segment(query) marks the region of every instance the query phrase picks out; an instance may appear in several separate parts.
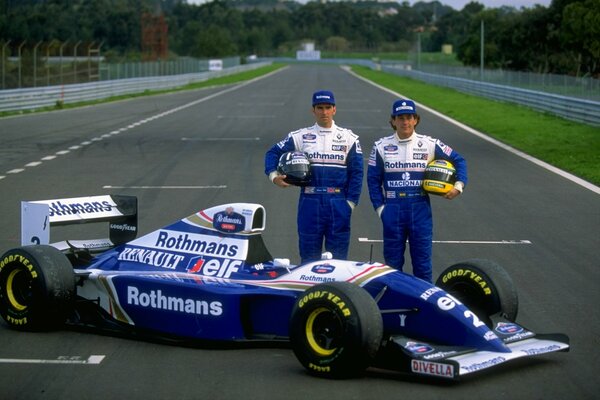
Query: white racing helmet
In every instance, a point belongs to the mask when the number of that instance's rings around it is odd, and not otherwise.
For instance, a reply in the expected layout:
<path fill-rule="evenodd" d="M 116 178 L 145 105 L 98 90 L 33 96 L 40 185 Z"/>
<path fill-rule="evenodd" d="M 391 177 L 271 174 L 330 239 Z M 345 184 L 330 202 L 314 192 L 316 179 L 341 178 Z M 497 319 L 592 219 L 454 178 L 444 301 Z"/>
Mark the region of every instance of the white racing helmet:
<path fill-rule="evenodd" d="M 427 165 L 425 172 L 422 186 L 426 192 L 437 195 L 444 195 L 450 191 L 453 188 L 456 181 L 456 170 L 452 163 L 446 160 L 434 160 Z"/>
<path fill-rule="evenodd" d="M 286 175 L 285 182 L 292 185 L 299 186 L 306 186 L 310 183 L 311 173 L 310 162 L 305 152 L 295 151 L 283 153 L 279 160 L 277 170 L 279 174 Z"/>

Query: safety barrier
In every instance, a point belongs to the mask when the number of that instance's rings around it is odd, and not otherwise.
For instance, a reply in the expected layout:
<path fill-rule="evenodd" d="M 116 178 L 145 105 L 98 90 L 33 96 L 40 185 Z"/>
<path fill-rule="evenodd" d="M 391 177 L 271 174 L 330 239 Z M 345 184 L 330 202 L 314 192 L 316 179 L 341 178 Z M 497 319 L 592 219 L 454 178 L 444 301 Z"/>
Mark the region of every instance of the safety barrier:
<path fill-rule="evenodd" d="M 568 119 L 600 127 L 600 102 L 555 94 L 467 79 L 429 73 L 413 70 L 399 66 L 382 65 L 381 70 L 390 73 L 420 80 L 435 85 L 449 87 L 467 93 L 496 100 L 515 103 L 519 104 Z"/>
<path fill-rule="evenodd" d="M 172 89 L 218 77 L 225 76 L 268 65 L 270 63 L 256 63 L 237 66 L 216 71 L 210 71 L 177 75 L 123 79 L 76 84 L 51 86 L 34 88 L 0 90 L 0 112 L 7 111 L 23 111 L 32 110 L 55 106 L 59 104 L 66 104 L 100 100 L 116 96 L 134 94 L 154 90 L 165 90 Z"/>

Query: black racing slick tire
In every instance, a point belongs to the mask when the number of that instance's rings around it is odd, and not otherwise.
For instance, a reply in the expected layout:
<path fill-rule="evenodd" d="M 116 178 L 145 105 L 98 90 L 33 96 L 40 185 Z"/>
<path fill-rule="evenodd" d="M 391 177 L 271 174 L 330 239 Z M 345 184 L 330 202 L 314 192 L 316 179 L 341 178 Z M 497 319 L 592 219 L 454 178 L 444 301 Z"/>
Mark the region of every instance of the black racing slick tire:
<path fill-rule="evenodd" d="M 317 285 L 307 290 L 297 299 L 291 315 L 290 324 L 290 339 L 293 350 L 300 363 L 313 375 L 328 378 L 342 379 L 360 376 L 370 366 L 381 344 L 383 333 L 383 324 L 380 310 L 372 297 L 362 287 L 346 282 L 332 282 Z"/>
<path fill-rule="evenodd" d="M 59 326 L 65 322 L 68 314 L 72 309 L 75 291 L 75 285 L 74 272 L 71 264 L 66 256 L 58 250 L 48 245 L 33 245 L 12 249 L 3 254 L 0 260 L 0 314 L 10 327 L 20 330 L 38 331 L 51 329 Z"/>
<path fill-rule="evenodd" d="M 490 260 L 478 259 L 472 259 L 452 265 L 444 270 L 439 276 L 436 282 L 436 286 L 440 287 L 461 301 L 489 326 L 491 326 L 490 316 L 498 314 L 509 321 L 515 322 L 518 314 L 518 295 L 512 280 L 504 268 Z"/>

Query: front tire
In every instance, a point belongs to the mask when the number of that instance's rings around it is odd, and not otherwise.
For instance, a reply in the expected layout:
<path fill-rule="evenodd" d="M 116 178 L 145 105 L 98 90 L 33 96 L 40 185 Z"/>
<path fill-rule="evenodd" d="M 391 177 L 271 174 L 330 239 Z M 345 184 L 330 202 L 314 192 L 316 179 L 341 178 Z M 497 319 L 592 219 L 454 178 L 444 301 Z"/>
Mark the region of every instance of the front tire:
<path fill-rule="evenodd" d="M 436 281 L 436 286 L 440 287 L 461 301 L 489 326 L 491 326 L 490 316 L 497 314 L 510 321 L 515 322 L 518 312 L 518 296 L 512 280 L 506 271 L 499 265 L 491 261 L 482 259 L 473 259 L 449 266 L 441 273 Z"/>
<path fill-rule="evenodd" d="M 290 339 L 293 350 L 300 363 L 313 375 L 330 378 L 347 378 L 361 375 L 373 360 L 380 346 L 383 334 L 383 324 L 379 308 L 371 296 L 359 286 L 346 282 L 331 282 L 314 286 L 303 293 L 297 300 L 292 312 L 290 322 Z"/>
<path fill-rule="evenodd" d="M 0 314 L 10 327 L 20 330 L 43 330 L 55 327 L 65 322 L 68 314 L 72 309 L 75 290 L 75 282 L 73 269 L 67 257 L 54 247 L 46 245 L 33 245 L 16 248 L 8 251 L 0 258 Z"/>

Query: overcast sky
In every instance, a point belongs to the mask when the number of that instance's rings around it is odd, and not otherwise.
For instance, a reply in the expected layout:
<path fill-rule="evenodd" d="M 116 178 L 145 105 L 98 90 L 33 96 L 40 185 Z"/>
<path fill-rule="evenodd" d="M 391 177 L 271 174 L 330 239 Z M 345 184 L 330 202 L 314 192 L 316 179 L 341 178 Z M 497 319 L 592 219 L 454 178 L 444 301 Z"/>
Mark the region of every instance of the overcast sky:
<path fill-rule="evenodd" d="M 547 7 L 551 4 L 551 0 L 477 0 L 487 8 L 496 8 L 504 6 L 510 6 L 514 7 L 518 9 L 522 7 L 532 7 L 537 4 Z M 461 10 L 464 6 L 470 2 L 470 0 L 440 0 L 440 3 L 450 6 L 457 10 Z M 413 4 L 417 1 L 411 0 L 409 4 Z"/>
<path fill-rule="evenodd" d="M 497 8 L 505 5 L 514 7 L 518 9 L 522 7 L 533 7 L 536 3 L 546 7 L 550 6 L 551 0 L 476 0 L 488 8 Z M 472 0 L 438 0 L 443 4 L 450 6 L 456 10 L 460 10 Z M 206 0 L 186 0 L 190 4 L 200 4 L 206 2 Z M 411 5 L 419 1 L 420 0 L 408 0 Z M 302 3 L 306 3 L 308 0 L 296 0 Z M 428 0 L 424 0 L 422 1 L 428 2 Z"/>

